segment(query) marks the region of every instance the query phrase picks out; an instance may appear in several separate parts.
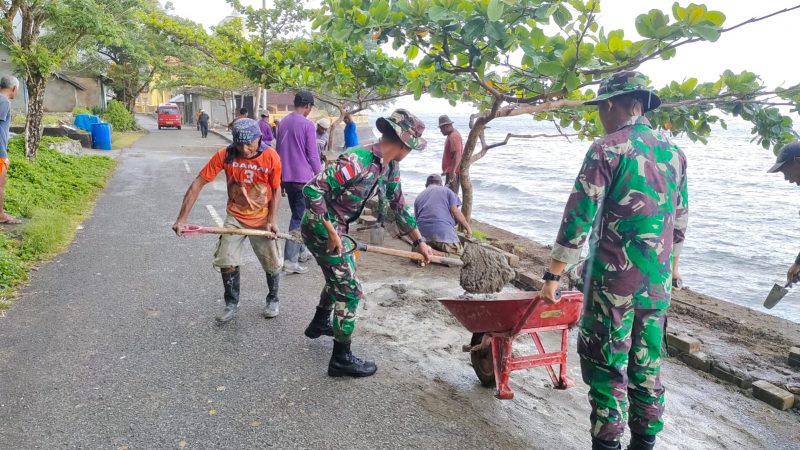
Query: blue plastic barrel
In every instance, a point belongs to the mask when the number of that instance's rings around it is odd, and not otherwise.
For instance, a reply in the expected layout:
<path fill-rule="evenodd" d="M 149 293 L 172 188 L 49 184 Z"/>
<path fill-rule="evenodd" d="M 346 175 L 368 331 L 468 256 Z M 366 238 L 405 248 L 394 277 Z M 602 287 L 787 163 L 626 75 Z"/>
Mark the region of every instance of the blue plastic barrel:
<path fill-rule="evenodd" d="M 92 147 L 95 149 L 108 150 L 112 150 L 111 127 L 109 123 L 94 123 L 91 125 Z"/>
<path fill-rule="evenodd" d="M 95 115 L 87 114 L 79 114 L 75 116 L 74 124 L 76 127 L 85 131 L 90 132 L 92 124 L 101 122 L 99 117 Z"/>

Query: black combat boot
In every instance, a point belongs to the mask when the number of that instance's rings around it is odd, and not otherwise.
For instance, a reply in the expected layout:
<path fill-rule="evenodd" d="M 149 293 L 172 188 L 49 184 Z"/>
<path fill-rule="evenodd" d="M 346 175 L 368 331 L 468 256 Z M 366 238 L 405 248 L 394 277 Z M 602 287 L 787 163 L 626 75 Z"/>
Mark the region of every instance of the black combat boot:
<path fill-rule="evenodd" d="M 632 434 L 630 443 L 626 450 L 653 450 L 655 445 L 656 436 L 652 435 L 646 435 Z"/>
<path fill-rule="evenodd" d="M 367 377 L 373 375 L 377 371 L 377 367 L 375 363 L 371 361 L 366 361 L 356 357 L 350 352 L 350 342 L 343 343 L 334 341 L 333 352 L 329 364 L 328 371 L 328 375 L 332 377 L 341 377 L 345 376 L 358 377 Z"/>
<path fill-rule="evenodd" d="M 333 331 L 330 318 L 332 309 L 327 309 L 317 306 L 314 317 L 303 333 L 309 338 L 315 339 L 323 335 L 328 336 L 333 336 Z"/>
<path fill-rule="evenodd" d="M 278 293 L 281 275 L 280 272 L 266 275 L 269 292 L 266 299 L 266 305 L 263 314 L 265 318 L 273 318 L 278 316 L 279 312 L 279 302 Z"/>
<path fill-rule="evenodd" d="M 220 324 L 226 323 L 233 319 L 238 309 L 240 288 L 240 272 L 238 266 L 235 270 L 227 272 L 221 272 L 224 288 L 224 297 L 226 305 L 222 313 L 216 317 L 216 321 Z"/>
<path fill-rule="evenodd" d="M 592 450 L 621 450 L 621 445 L 618 441 L 608 440 L 603 440 L 592 437 Z"/>

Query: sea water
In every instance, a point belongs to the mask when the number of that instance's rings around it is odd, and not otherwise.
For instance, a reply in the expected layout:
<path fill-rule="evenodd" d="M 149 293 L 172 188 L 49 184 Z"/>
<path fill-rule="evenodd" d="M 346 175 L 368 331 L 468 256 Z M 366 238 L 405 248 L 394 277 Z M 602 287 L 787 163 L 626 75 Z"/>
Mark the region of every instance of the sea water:
<path fill-rule="evenodd" d="M 680 269 L 685 285 L 696 291 L 800 323 L 800 291 L 791 291 L 774 309 L 768 310 L 761 305 L 773 284 L 785 282 L 785 274 L 800 249 L 800 188 L 785 181 L 781 174 L 765 173 L 775 160 L 774 154 L 751 142 L 750 128 L 746 122 L 730 117 L 727 130 L 716 129 L 706 145 L 679 137 L 672 140 L 684 150 L 688 160 L 690 218 Z M 556 236 L 564 206 L 590 142 L 553 137 L 533 139 L 511 139 L 508 145 L 493 149 L 470 169 L 474 190 L 473 217 L 544 244 L 551 244 Z M 438 113 L 414 110 L 427 126 L 424 136 L 429 142 L 425 152 L 413 152 L 401 165 L 403 188 L 409 202 L 423 189 L 426 177 L 433 173 L 440 173 L 444 139 L 438 128 Z M 502 141 L 507 134 L 555 133 L 552 125 L 536 123 L 528 116 L 495 119 L 485 133 L 489 143 Z M 469 117 L 467 112 L 448 114 L 466 142 Z M 369 112 L 371 123 L 387 111 Z"/>

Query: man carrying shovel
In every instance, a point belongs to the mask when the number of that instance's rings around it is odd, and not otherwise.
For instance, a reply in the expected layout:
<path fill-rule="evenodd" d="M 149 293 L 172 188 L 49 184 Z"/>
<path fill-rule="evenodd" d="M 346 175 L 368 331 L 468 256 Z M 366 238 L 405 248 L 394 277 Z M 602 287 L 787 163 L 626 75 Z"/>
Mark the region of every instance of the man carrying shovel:
<path fill-rule="evenodd" d="M 767 172 L 772 173 L 781 172 L 787 182 L 800 186 L 800 142 L 793 142 L 783 147 L 779 152 L 775 163 Z M 795 283 L 800 277 L 800 255 L 799 253 L 794 262 L 790 267 L 787 273 L 786 288 Z"/>
<path fill-rule="evenodd" d="M 643 114 L 658 107 L 661 101 L 648 87 L 644 76 L 637 72 L 619 72 L 602 81 L 596 98 L 586 103 L 598 107 L 600 120 L 607 134 L 593 143 L 586 156 L 567 204 L 540 295 L 547 301 L 554 301 L 559 278 L 566 265 L 579 262 L 582 247 L 592 229 L 590 252 L 585 265 L 585 304 L 577 340 L 583 379 L 589 386 L 592 449 L 609 450 L 621 448 L 620 441 L 627 423 L 632 433 L 630 450 L 645 450 L 654 448 L 656 435 L 663 427 L 664 389 L 659 378 L 667 309 L 670 303 L 673 256 L 682 244 L 688 220 L 686 159 L 682 151 L 662 134 L 654 130 Z"/>
<path fill-rule="evenodd" d="M 277 217 L 280 198 L 281 162 L 275 150 L 262 141 L 261 131 L 256 121 L 243 117 L 232 124 L 233 144 L 220 150 L 213 156 L 187 190 L 177 219 L 172 228 L 180 237 L 187 228 L 187 219 L 203 187 L 214 180 L 220 171 L 225 171 L 228 193 L 227 216 L 223 227 L 265 230 L 278 234 Z M 260 236 L 220 235 L 212 265 L 221 272 L 224 289 L 225 309 L 216 319 L 220 325 L 233 319 L 238 309 L 239 300 L 241 255 L 245 239 L 249 238 L 252 247 L 266 274 L 269 293 L 266 298 L 266 306 L 263 314 L 267 319 L 278 316 L 278 291 L 282 259 L 277 241 Z"/>
<path fill-rule="evenodd" d="M 416 222 L 407 205 L 402 192 L 398 164 L 413 150 L 423 150 L 427 142 L 421 137 L 425 127 L 424 123 L 404 109 L 397 109 L 390 117 L 378 119 L 376 125 L 382 136 L 378 144 L 367 147 L 355 147 L 344 152 L 335 163 L 329 166 L 310 181 L 303 190 L 307 206 L 302 222 L 301 230 L 304 241 L 323 271 L 325 283 L 314 318 L 305 331 L 306 336 L 313 339 L 323 335 L 332 335 L 334 339 L 333 353 L 328 365 L 328 375 L 336 377 L 345 376 L 364 377 L 373 375 L 377 369 L 375 362 L 362 360 L 352 355 L 350 348 L 351 336 L 355 326 L 356 311 L 362 295 L 361 286 L 355 275 L 356 268 L 352 242 L 339 236 L 348 232 L 349 225 L 359 217 L 368 199 L 377 193 L 382 204 L 387 201 L 395 213 L 396 223 L 400 231 L 414 240 L 414 248 L 428 262 L 432 253 L 417 229 Z M 334 314 L 333 327 L 330 321 L 332 309 Z"/>

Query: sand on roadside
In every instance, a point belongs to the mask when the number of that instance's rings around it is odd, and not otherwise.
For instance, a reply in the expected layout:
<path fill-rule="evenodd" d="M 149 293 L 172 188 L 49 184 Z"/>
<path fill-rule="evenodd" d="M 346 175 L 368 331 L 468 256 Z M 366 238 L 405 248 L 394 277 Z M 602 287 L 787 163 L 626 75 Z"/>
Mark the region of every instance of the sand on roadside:
<path fill-rule="evenodd" d="M 359 276 L 364 283 L 365 301 L 359 312 L 357 332 L 378 344 L 381 376 L 402 378 L 403 384 L 414 384 L 418 390 L 415 402 L 428 411 L 447 420 L 469 421 L 477 433 L 501 433 L 525 444 L 527 448 L 556 449 L 589 448 L 589 410 L 586 387 L 581 380 L 573 332 L 570 336 L 569 375 L 577 381 L 573 388 L 563 391 L 553 389 L 546 371 L 539 368 L 511 374 L 511 385 L 516 394 L 513 401 L 500 401 L 493 396 L 493 390 L 481 387 L 470 365 L 468 354 L 461 351 L 461 346 L 469 342 L 471 335 L 435 299 L 456 297 L 464 292 L 458 284 L 458 269 L 435 266 L 422 267 L 396 258 L 362 253 L 359 257 Z M 666 428 L 659 436 L 659 448 L 692 449 L 746 448 L 795 449 L 800 441 L 800 418 L 796 411 L 780 412 L 755 399 L 747 392 L 690 368 L 672 357 L 664 361 L 663 380 L 667 390 Z M 546 247 L 499 230 L 478 224 L 501 245 L 511 245 L 522 258 L 523 268 L 539 274 L 549 252 Z M 698 332 L 712 348 L 718 338 L 720 345 L 732 346 L 707 320 L 702 334 L 699 329 L 702 318 L 678 311 L 672 315 L 687 331 Z M 692 292 L 677 296 L 682 301 L 693 301 L 713 311 L 710 301 Z M 747 334 L 742 348 L 766 346 L 753 334 Z M 515 352 L 530 349 L 530 338 L 521 338 L 515 345 Z M 387 239 L 386 246 L 408 248 L 402 241 Z M 558 345 L 558 337 L 545 336 L 545 347 Z M 750 322 L 734 315 L 738 327 L 750 327 Z M 792 337 L 791 330 L 780 333 L 788 341 Z M 724 306 L 716 314 L 723 318 Z M 766 322 L 760 322 L 761 329 L 770 325 Z"/>

